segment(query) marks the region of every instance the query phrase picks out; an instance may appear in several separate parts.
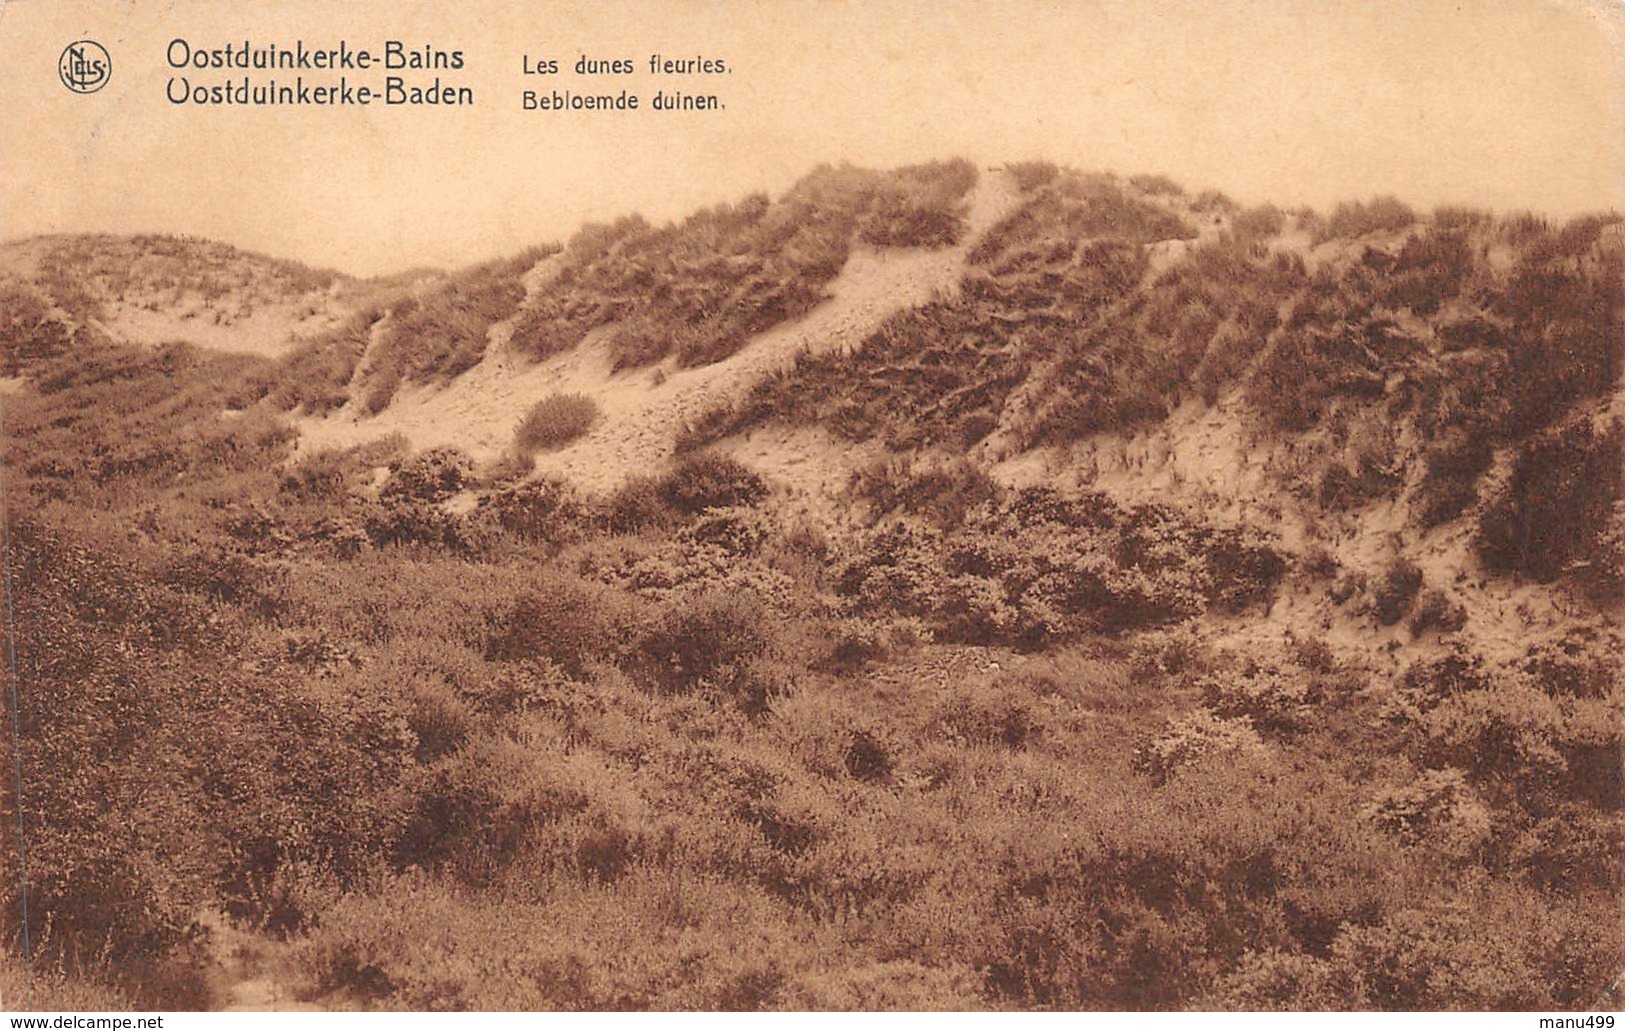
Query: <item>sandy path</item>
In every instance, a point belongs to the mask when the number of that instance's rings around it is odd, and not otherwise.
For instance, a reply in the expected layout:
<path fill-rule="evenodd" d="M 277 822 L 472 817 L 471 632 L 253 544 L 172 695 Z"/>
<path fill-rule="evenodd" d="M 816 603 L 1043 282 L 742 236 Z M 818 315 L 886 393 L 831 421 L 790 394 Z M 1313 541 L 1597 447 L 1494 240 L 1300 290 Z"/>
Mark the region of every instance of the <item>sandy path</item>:
<path fill-rule="evenodd" d="M 970 201 L 968 233 L 958 246 L 940 250 L 856 248 L 829 290 L 831 298 L 801 318 L 765 332 L 729 359 L 699 368 L 679 369 L 671 358 L 657 367 L 611 374 L 605 331 L 596 332 L 574 350 L 532 365 L 507 348 L 507 325 L 493 327 L 490 352 L 482 363 L 444 388 L 410 388 L 376 418 L 360 419 L 347 408 L 327 418 L 301 420 L 302 449 L 353 445 L 397 431 L 417 447 L 456 445 L 482 461 L 496 458 L 508 448 L 516 424 L 535 401 L 553 391 L 587 393 L 603 413 L 593 431 L 567 448 L 538 457 L 538 473 L 568 478 L 590 489 L 611 489 L 633 474 L 654 469 L 670 458 L 677 430 L 719 404 L 739 396 L 764 375 L 788 365 L 799 352 L 854 347 L 890 315 L 957 289 L 968 251 L 981 236 L 1016 205 L 1019 197 L 1006 175 L 984 173 Z M 539 267 L 526 286 L 545 290 L 546 271 Z"/>
<path fill-rule="evenodd" d="M 313 1011 L 319 1006 L 298 999 L 293 989 L 279 980 L 275 960 L 277 952 L 286 947 L 272 940 L 241 929 L 218 913 L 205 913 L 198 920 L 208 930 L 208 940 L 214 961 L 211 973 L 219 1010 L 227 1012 Z"/>

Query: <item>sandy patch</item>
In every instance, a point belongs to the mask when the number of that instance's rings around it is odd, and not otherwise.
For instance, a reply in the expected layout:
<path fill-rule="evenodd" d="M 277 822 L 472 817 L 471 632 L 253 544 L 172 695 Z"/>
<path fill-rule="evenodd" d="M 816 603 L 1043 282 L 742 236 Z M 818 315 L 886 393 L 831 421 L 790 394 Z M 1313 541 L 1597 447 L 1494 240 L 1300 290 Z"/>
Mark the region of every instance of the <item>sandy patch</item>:
<path fill-rule="evenodd" d="M 273 357 L 279 356 L 302 342 L 337 328 L 350 313 L 327 297 L 264 305 L 247 316 L 222 317 L 214 310 L 200 306 L 188 308 L 152 310 L 146 307 L 119 303 L 107 304 L 105 317 L 97 323 L 116 340 L 144 347 L 182 341 L 209 349 Z"/>

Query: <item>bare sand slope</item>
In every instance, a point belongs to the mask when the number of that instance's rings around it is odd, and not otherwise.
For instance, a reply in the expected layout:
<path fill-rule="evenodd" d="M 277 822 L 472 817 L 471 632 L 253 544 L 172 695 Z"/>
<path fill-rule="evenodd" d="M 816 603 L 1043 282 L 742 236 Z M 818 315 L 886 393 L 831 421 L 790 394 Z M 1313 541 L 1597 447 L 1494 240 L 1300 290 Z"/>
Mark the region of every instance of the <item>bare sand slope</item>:
<path fill-rule="evenodd" d="M 858 244 L 829 290 L 830 298 L 801 318 L 765 332 L 729 359 L 699 368 L 679 369 L 672 358 L 656 367 L 612 374 L 605 331 L 592 334 L 577 349 L 533 365 L 507 348 L 508 326 L 494 326 L 487 359 L 446 387 L 405 389 L 391 406 L 375 417 L 360 418 L 352 405 L 328 417 L 300 420 L 301 449 L 353 445 L 398 431 L 416 447 L 455 445 L 482 461 L 498 457 L 509 447 L 515 426 L 534 402 L 552 392 L 580 392 L 593 398 L 602 412 L 593 430 L 569 447 L 539 456 L 538 474 L 564 477 L 590 489 L 611 489 L 633 474 L 653 470 L 671 457 L 675 432 L 716 405 L 739 396 L 764 375 L 788 365 L 799 352 L 854 347 L 891 314 L 957 290 L 969 248 L 1018 203 L 1017 191 L 1004 174 L 984 174 L 970 201 L 967 232 L 959 245 L 941 250 L 875 249 Z M 526 283 L 533 290 L 546 290 L 547 269 L 539 267 Z"/>

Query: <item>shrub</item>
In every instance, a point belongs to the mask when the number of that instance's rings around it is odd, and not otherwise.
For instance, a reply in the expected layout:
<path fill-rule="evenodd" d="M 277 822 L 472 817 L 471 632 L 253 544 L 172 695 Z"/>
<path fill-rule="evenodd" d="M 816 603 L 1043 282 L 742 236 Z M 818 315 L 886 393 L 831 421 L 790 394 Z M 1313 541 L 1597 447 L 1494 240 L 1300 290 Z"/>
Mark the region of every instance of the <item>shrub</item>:
<path fill-rule="evenodd" d="M 1347 985 L 1339 983 L 1337 971 L 1325 959 L 1309 954 L 1270 948 L 1263 952 L 1248 951 L 1233 970 L 1221 977 L 1194 1008 L 1204 1010 L 1233 1011 L 1336 1011 L 1351 1009 L 1355 1000 Z"/>
<path fill-rule="evenodd" d="M 776 649 L 776 633 L 758 604 L 735 595 L 701 594 L 683 605 L 667 607 L 636 643 L 634 655 L 635 667 L 649 676 L 662 691 L 682 693 L 707 692 L 736 701 L 748 712 L 759 713 L 789 685 L 785 677 L 772 665 L 771 658 Z"/>
<path fill-rule="evenodd" d="M 1330 952 L 1335 977 L 1350 989 L 1354 1005 L 1386 1010 L 1402 1008 L 1488 1010 L 1564 1009 L 1587 1004 L 1608 976 L 1599 971 L 1616 967 L 1621 935 L 1617 927 L 1580 932 L 1575 923 L 1588 923 L 1575 905 L 1530 907 L 1530 899 L 1517 889 L 1498 888 L 1477 893 L 1488 897 L 1462 898 L 1459 891 L 1417 906 L 1397 908 L 1374 925 L 1349 925 L 1338 937 Z"/>
<path fill-rule="evenodd" d="M 1497 680 L 1481 657 L 1457 643 L 1445 654 L 1437 658 L 1416 661 L 1407 668 L 1400 681 L 1396 693 L 1399 705 L 1387 715 L 1408 719 L 1417 719 L 1446 700 L 1466 694 L 1489 690 Z"/>
<path fill-rule="evenodd" d="M 478 364 L 484 357 L 491 325 L 513 316 L 526 296 L 522 277 L 549 250 L 537 247 L 509 258 L 490 262 L 456 273 L 425 291 L 399 299 L 378 328 L 378 338 L 369 350 L 371 369 L 365 392 L 367 410 L 374 414 L 386 408 L 403 382 L 446 382 Z"/>
<path fill-rule="evenodd" d="M 773 532 L 773 524 L 757 509 L 745 507 L 706 508 L 691 522 L 679 530 L 675 538 L 678 543 L 697 549 L 710 548 L 734 558 L 747 558 L 759 554 Z"/>
<path fill-rule="evenodd" d="M 384 362 L 375 366 L 374 370 L 368 378 L 362 398 L 362 407 L 368 415 L 377 415 L 384 411 L 394 400 L 403 382 L 404 372 L 399 364 L 392 362 Z"/>
<path fill-rule="evenodd" d="M 847 673 L 893 658 L 896 654 L 914 649 L 931 639 L 930 631 L 919 620 L 910 618 L 881 620 L 872 618 L 849 617 L 840 620 L 828 630 L 831 635 L 830 664 L 835 671 Z"/>
<path fill-rule="evenodd" d="M 467 454 L 455 448 L 444 447 L 428 449 L 400 463 L 393 471 L 380 492 L 380 500 L 438 503 L 465 489 L 472 479 L 474 463 Z"/>
<path fill-rule="evenodd" d="M 534 404 L 515 429 L 515 449 L 522 454 L 531 454 L 537 451 L 558 449 L 580 438 L 591 428 L 600 413 L 597 404 L 588 396 L 578 393 L 563 394 L 556 393 L 546 396 Z"/>
<path fill-rule="evenodd" d="M 67 326 L 52 316 L 48 300 L 18 284 L 0 283 L 0 376 L 16 376 L 28 371 L 37 363 L 64 356 L 70 347 L 71 336 Z"/>
<path fill-rule="evenodd" d="M 998 492 L 996 483 L 980 467 L 963 460 L 916 470 L 911 460 L 903 458 L 879 460 L 854 472 L 849 491 L 869 504 L 873 518 L 878 518 L 898 512 L 924 516 L 941 528 L 950 529 L 963 524 L 968 513 L 977 506 L 995 500 Z"/>
<path fill-rule="evenodd" d="M 1607 697 L 1614 686 L 1625 682 L 1621 677 L 1625 670 L 1625 648 L 1618 632 L 1603 624 L 1582 622 L 1529 645 L 1517 666 L 1549 695 L 1599 699 Z"/>
<path fill-rule="evenodd" d="M 350 385 L 361 362 L 368 350 L 376 324 L 386 316 L 382 308 L 366 307 L 328 335 L 305 343 L 287 353 L 277 364 L 276 374 L 267 388 L 270 403 L 279 410 L 290 410 L 302 407 L 307 414 L 321 415 L 344 406 L 350 399 Z M 375 407 L 369 398 L 369 412 L 375 413 L 388 404 L 385 397 Z"/>
<path fill-rule="evenodd" d="M 1436 629 L 1446 633 L 1459 631 L 1466 625 L 1467 615 L 1465 608 L 1442 591 L 1435 588 L 1423 592 L 1410 621 L 1411 632 L 1418 635 L 1430 629 Z"/>
<path fill-rule="evenodd" d="M 1043 735 L 1043 722 L 1030 697 L 1010 683 L 979 683 L 975 681 L 955 686 L 944 696 L 932 718 L 931 727 L 938 734 L 960 745 L 990 746 L 1017 749 L 1025 748 Z"/>
<path fill-rule="evenodd" d="M 587 518 L 586 506 L 569 484 L 563 481 L 543 479 L 530 481 L 482 495 L 478 503 L 477 513 L 526 543 L 559 546 L 569 542 L 581 533 Z"/>
<path fill-rule="evenodd" d="M 977 181 L 977 171 L 969 161 L 960 160 L 905 167 L 893 172 L 886 188 L 882 189 L 858 227 L 858 235 L 865 243 L 880 247 L 940 247 L 956 243 L 962 231 L 961 200 Z"/>
<path fill-rule="evenodd" d="M 1152 174 L 1139 174 L 1129 177 L 1129 183 L 1142 192 L 1156 196 L 1184 196 L 1185 190 L 1181 185 L 1167 176 Z"/>
<path fill-rule="evenodd" d="M 1232 224 L 1232 231 L 1241 239 L 1257 239 L 1274 237 L 1279 234 L 1284 226 L 1285 216 L 1280 209 L 1271 204 L 1263 204 L 1245 210 L 1236 215 Z"/>
<path fill-rule="evenodd" d="M 1408 228 L 1416 222 L 1415 211 L 1393 196 L 1381 196 L 1366 202 L 1340 203 L 1325 221 L 1314 229 L 1314 242 L 1318 244 L 1335 238 L 1353 238 L 1379 232 L 1394 232 Z"/>
<path fill-rule="evenodd" d="M 1625 463 L 1625 429 L 1618 421 L 1600 433 L 1584 419 L 1530 441 L 1520 449 L 1509 483 L 1487 502 L 1479 523 L 1475 547 L 1487 566 L 1497 573 L 1519 573 L 1543 581 L 1555 580 L 1572 561 L 1595 558 L 1598 540 L 1605 532 L 1622 490 L 1620 470 Z"/>
<path fill-rule="evenodd" d="M 1238 211 L 1238 206 L 1234 200 L 1221 191 L 1213 189 L 1205 189 L 1194 196 L 1190 203 L 1192 210 L 1199 213 L 1232 213 Z"/>
<path fill-rule="evenodd" d="M 665 499 L 662 480 L 653 475 L 644 474 L 628 477 L 603 504 L 600 518 L 606 529 L 615 534 L 631 534 L 669 524 L 676 517 Z"/>
<path fill-rule="evenodd" d="M 1194 227 L 1161 205 L 1127 190 L 1113 176 L 1084 174 L 1068 170 L 1053 178 L 1049 183 L 1025 193 L 1022 205 L 1004 221 L 993 227 L 971 253 L 972 263 L 993 268 L 998 257 L 1011 257 L 1029 246 L 1059 236 L 1074 242 L 1094 237 L 1115 237 L 1127 243 L 1139 244 L 1168 239 L 1193 239 L 1198 235 Z"/>
<path fill-rule="evenodd" d="M 545 659 L 555 663 L 573 678 L 583 675 L 589 662 L 609 656 L 612 651 L 615 615 L 603 589 L 572 581 L 553 580 L 540 589 L 527 591 L 505 606 L 491 611 L 487 617 L 491 630 L 485 646 L 486 659 L 504 662 Z"/>
<path fill-rule="evenodd" d="M 1434 444 L 1425 457 L 1426 474 L 1419 492 L 1419 522 L 1425 528 L 1432 528 L 1457 517 L 1478 500 L 1477 480 L 1493 462 L 1493 446 L 1484 434 L 1456 431 Z"/>
<path fill-rule="evenodd" d="M 1006 170 L 1016 184 L 1019 191 L 1023 193 L 1029 193 L 1054 181 L 1060 174 L 1060 169 L 1054 162 L 1043 160 L 1032 160 L 1008 164 Z"/>
<path fill-rule="evenodd" d="M 1467 230 L 1489 225 L 1493 222 L 1493 216 L 1488 212 L 1481 209 L 1452 205 L 1443 205 L 1434 209 L 1432 217 L 1435 225 L 1440 229 L 1453 230 Z"/>
<path fill-rule="evenodd" d="M 1250 663 L 1244 669 L 1222 671 L 1207 675 L 1198 681 L 1204 705 L 1219 717 L 1231 719 L 1246 718 L 1254 727 L 1281 732 L 1301 730 L 1310 725 L 1322 700 L 1320 683 L 1302 671 L 1277 669 Z"/>
<path fill-rule="evenodd" d="M 722 455 L 706 453 L 683 458 L 674 470 L 660 479 L 657 490 L 661 499 L 674 510 L 685 515 L 692 515 L 711 508 L 752 506 L 767 496 L 767 487 L 761 478 L 737 461 Z"/>
<path fill-rule="evenodd" d="M 1206 527 L 1167 507 L 1147 505 L 1123 510 L 1102 494 L 1069 495 L 1037 489 L 1022 492 L 1003 504 L 978 506 L 961 527 L 947 531 L 897 523 L 860 536 L 837 572 L 835 591 L 853 611 L 868 614 L 883 612 L 923 618 L 942 639 L 984 644 L 1003 641 L 1031 648 L 1087 630 L 1111 632 L 1175 622 L 1207 609 L 1236 610 L 1268 599 L 1285 570 L 1285 562 L 1261 536 L 1247 531 Z"/>
<path fill-rule="evenodd" d="M 1405 616 L 1422 585 L 1423 577 L 1420 567 L 1400 556 L 1392 562 L 1373 591 L 1372 598 L 1372 610 L 1379 623 L 1385 626 L 1393 625 Z"/>
<path fill-rule="evenodd" d="M 1232 761 L 1267 755 L 1265 746 L 1246 717 L 1226 719 L 1204 709 L 1199 709 L 1187 716 L 1169 720 L 1164 731 L 1135 750 L 1134 769 L 1150 776 L 1154 784 L 1161 785 L 1180 771 L 1216 758 Z"/>
<path fill-rule="evenodd" d="M 1447 854 L 1466 855 L 1476 852 L 1485 845 L 1491 831 L 1492 813 L 1468 784 L 1464 771 L 1453 768 L 1427 770 L 1411 784 L 1385 789 L 1362 812 L 1378 826 L 1409 844 L 1423 843 Z"/>

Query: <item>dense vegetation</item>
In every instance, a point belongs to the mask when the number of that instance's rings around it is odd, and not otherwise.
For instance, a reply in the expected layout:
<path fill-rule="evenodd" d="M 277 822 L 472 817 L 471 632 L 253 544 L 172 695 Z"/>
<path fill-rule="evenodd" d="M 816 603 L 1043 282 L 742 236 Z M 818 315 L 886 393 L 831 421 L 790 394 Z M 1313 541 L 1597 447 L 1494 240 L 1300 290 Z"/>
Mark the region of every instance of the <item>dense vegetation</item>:
<path fill-rule="evenodd" d="M 595 328 L 613 326 L 609 340 L 616 368 L 644 366 L 672 355 L 685 367 L 716 362 L 736 352 L 753 335 L 802 314 L 825 298 L 824 288 L 843 267 L 855 236 L 875 246 L 940 246 L 956 242 L 961 231 L 960 201 L 976 181 L 976 170 L 966 161 L 903 168 L 888 175 L 843 166 L 820 168 L 775 202 L 762 195 L 700 212 L 678 224 L 656 229 L 635 215 L 608 225 L 588 226 L 572 239 L 546 296 L 527 308 L 514 325 L 517 346 L 539 358 L 576 346 Z"/>
<path fill-rule="evenodd" d="M 853 354 L 808 358 L 689 433 L 687 456 L 602 496 L 389 438 L 346 451 L 296 451 L 289 410 L 330 410 L 395 359 L 404 382 L 452 376 L 482 355 L 489 326 L 521 306 L 514 338 L 544 354 L 608 326 L 629 365 L 654 359 L 653 327 L 674 325 L 678 361 L 708 361 L 813 302 L 853 242 L 944 244 L 971 171 L 957 164 L 880 176 L 826 169 L 779 202 L 749 201 L 659 231 L 636 223 L 586 231 L 561 252 L 489 266 L 457 287 L 364 307 L 341 333 L 279 361 L 112 344 L 39 280 L 0 293 L 5 363 L 29 384 L 2 397 L 6 512 L 25 789 L 3 797 L 27 830 L 33 966 L 0 961 L 0 989 L 86 1007 L 215 1005 L 208 911 L 277 943 L 275 978 L 320 1005 L 423 1008 L 1588 1008 L 1621 968 L 1622 741 L 1620 429 L 1598 407 L 1619 387 L 1621 286 L 1606 219 L 1556 226 L 1456 212 L 1403 222 L 1387 203 L 1338 210 L 1319 231 L 1342 255 L 1314 265 L 1269 244 L 1287 216 L 1141 177 L 1127 182 L 1034 164 L 1011 169 L 1024 198 L 1013 216 L 977 243 L 962 291 L 893 318 Z M 1294 450 L 1272 473 L 1284 499 L 1328 520 L 1383 500 L 1409 499 L 1402 543 L 1369 580 L 1331 555 L 1173 496 L 1152 505 L 1099 490 L 1002 486 L 970 446 L 1001 430 L 1015 451 L 1154 424 L 1184 404 L 1238 404 L 1259 440 Z M 772 420 L 808 421 L 903 454 L 860 470 L 830 521 L 706 443 Z M 1456 583 L 1437 583 L 1405 549 L 1439 528 L 1469 537 L 1489 592 L 1527 581 L 1565 600 L 1567 619 L 1489 648 Z M 593 411 L 561 396 L 543 401 L 517 445 L 544 447 L 590 425 Z M 551 260 L 556 309 L 525 308 L 524 276 Z M 19 881 L 7 872 L 0 935 L 20 939 Z M 1302 632 L 1277 615 L 1319 605 L 1336 633 Z M 1197 241 L 1194 214 L 1230 219 L 1222 233 Z M 1150 248 L 1189 248 L 1157 268 Z"/>
<path fill-rule="evenodd" d="M 1166 237 L 1185 238 L 1196 234 L 1176 217 L 1132 195 L 1107 177 L 1068 174 L 1033 189 L 1018 210 L 979 242 L 971 255 L 975 267 L 959 296 L 905 311 L 882 326 L 853 354 L 804 355 L 788 372 L 763 381 L 738 405 L 713 413 L 688 433 L 680 445 L 691 447 L 769 420 L 816 422 L 854 440 L 880 436 L 897 449 L 940 442 L 973 445 L 993 429 L 1009 395 L 1046 355 L 1067 347 L 1076 327 L 1132 289 L 1144 272 L 1146 259 L 1136 244 Z"/>

